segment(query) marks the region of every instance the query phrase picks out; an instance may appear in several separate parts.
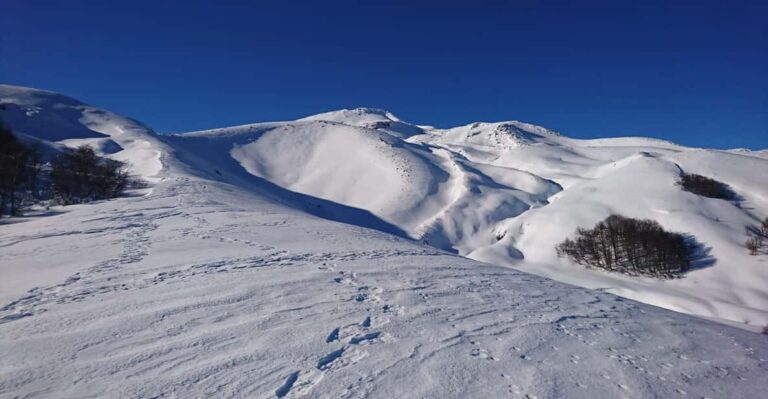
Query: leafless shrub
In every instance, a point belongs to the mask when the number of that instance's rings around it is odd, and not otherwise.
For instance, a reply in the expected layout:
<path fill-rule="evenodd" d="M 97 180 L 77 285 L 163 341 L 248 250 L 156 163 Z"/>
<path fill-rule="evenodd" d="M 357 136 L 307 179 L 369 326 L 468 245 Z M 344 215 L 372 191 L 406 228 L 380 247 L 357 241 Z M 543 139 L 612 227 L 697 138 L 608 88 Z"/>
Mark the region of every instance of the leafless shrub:
<path fill-rule="evenodd" d="M 736 200 L 736 195 L 727 184 L 718 181 L 701 175 L 687 173 L 683 173 L 680 178 L 679 185 L 685 190 L 704 197 L 728 200 Z"/>
<path fill-rule="evenodd" d="M 567 239 L 555 247 L 559 256 L 566 256 L 579 264 L 601 269 L 635 275 L 643 275 L 664 278 L 672 278 L 680 275 L 690 269 L 693 256 L 693 250 L 682 234 L 665 231 L 656 221 L 645 219 L 634 219 L 616 215 L 611 215 L 591 229 L 578 228 L 576 239 Z"/>

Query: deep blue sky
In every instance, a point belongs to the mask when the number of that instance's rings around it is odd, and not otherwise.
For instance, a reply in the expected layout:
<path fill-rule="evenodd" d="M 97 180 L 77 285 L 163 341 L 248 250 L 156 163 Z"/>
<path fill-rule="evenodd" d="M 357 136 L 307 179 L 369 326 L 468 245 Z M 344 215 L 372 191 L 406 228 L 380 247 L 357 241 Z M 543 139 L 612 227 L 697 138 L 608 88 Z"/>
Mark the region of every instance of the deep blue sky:
<path fill-rule="evenodd" d="M 284 120 L 344 107 L 369 106 L 389 109 L 406 121 L 444 127 L 482 120 L 518 119 L 542 125 L 575 137 L 638 135 L 657 136 L 693 146 L 768 148 L 768 1 L 539 1 L 409 2 L 387 1 L 349 2 L 313 1 L 122 1 L 50 1 L 2 0 L 0 6 L 0 81 L 58 91 L 90 103 L 142 120 L 160 132 L 176 132 L 270 120 Z"/>

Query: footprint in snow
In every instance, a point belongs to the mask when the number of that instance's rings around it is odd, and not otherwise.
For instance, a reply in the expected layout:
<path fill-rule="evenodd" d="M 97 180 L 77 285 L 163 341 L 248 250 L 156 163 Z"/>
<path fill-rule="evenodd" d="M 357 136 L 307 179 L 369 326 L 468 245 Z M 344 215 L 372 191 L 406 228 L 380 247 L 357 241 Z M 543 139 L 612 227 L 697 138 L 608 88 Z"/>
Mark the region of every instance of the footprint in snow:
<path fill-rule="evenodd" d="M 291 373 L 285 381 L 282 386 L 277 389 L 275 393 L 278 398 L 281 398 L 285 396 L 289 393 L 291 389 L 298 379 L 299 373 L 300 372 L 296 371 Z"/>
<path fill-rule="evenodd" d="M 481 348 L 474 348 L 470 353 L 471 356 L 478 359 L 492 360 L 496 360 L 488 350 Z"/>
<path fill-rule="evenodd" d="M 316 368 L 320 370 L 325 370 L 331 367 L 332 364 L 344 354 L 345 348 L 343 347 L 339 349 L 329 353 L 322 357 L 318 362 Z"/>
<path fill-rule="evenodd" d="M 317 370 L 312 370 L 308 371 L 296 371 L 290 374 L 279 388 L 274 392 L 279 399 L 290 395 L 292 397 L 298 397 L 306 395 L 313 387 L 321 381 L 323 377 L 323 373 Z"/>
<path fill-rule="evenodd" d="M 381 336 L 381 332 L 376 331 L 378 332 L 373 332 L 365 334 L 360 336 L 354 337 L 350 340 L 350 344 L 353 345 L 357 345 L 372 341 L 377 339 Z"/>
<path fill-rule="evenodd" d="M 326 343 L 330 343 L 339 340 L 339 336 L 340 328 L 337 327 L 330 333 L 326 339 Z"/>

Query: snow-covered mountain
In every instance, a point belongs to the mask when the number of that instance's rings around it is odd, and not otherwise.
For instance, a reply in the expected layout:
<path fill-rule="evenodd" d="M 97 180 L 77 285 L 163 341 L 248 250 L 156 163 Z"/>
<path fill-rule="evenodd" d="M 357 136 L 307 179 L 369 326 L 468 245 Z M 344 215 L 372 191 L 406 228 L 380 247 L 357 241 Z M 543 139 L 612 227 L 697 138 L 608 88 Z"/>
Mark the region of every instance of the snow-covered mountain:
<path fill-rule="evenodd" d="M 173 135 L 172 143 L 204 158 L 216 155 L 220 179 L 228 182 L 231 175 L 242 179 L 244 172 L 294 192 L 369 211 L 375 217 L 402 230 L 405 235 L 441 249 L 493 264 L 506 265 L 568 283 L 599 289 L 677 311 L 760 326 L 768 324 L 768 260 L 750 255 L 744 247 L 745 226 L 756 224 L 768 215 L 768 163 L 761 152 L 711 150 L 685 147 L 665 141 L 641 137 L 588 140 L 570 139 L 548 129 L 521 122 L 477 123 L 445 130 L 408 124 L 384 110 L 361 108 L 324 113 L 291 122 L 259 124 Z M 706 253 L 686 278 L 667 281 L 618 275 L 584 269 L 556 256 L 555 245 L 573 234 L 578 227 L 589 227 L 613 213 L 656 220 L 666 228 L 694 236 Z M 736 202 L 701 197 L 682 190 L 677 184 L 682 171 L 708 176 L 728 184 L 741 198 Z M 351 222 L 370 227 L 365 220 Z"/>
<path fill-rule="evenodd" d="M 160 157 L 165 149 L 150 129 L 139 122 L 102 109 L 96 108 L 54 92 L 30 89 L 16 86 L 0 85 L 0 118 L 13 129 L 14 133 L 42 145 L 46 148 L 54 148 L 62 146 L 75 147 L 86 144 L 94 148 L 99 154 L 121 161 L 127 162 L 133 174 L 150 181 L 162 168 Z"/>
<path fill-rule="evenodd" d="M 522 122 L 478 123 L 448 130 L 405 123 L 389 112 L 373 109 L 342 110 L 301 119 L 163 136 L 137 122 L 54 93 L 0 85 L 0 117 L 17 132 L 52 149 L 89 143 L 108 156 L 126 161 L 153 186 L 116 200 L 51 209 L 51 214 L 0 225 L 0 396 L 19 397 L 602 397 L 762 397 L 768 369 L 768 340 L 753 331 L 768 323 L 767 263 L 743 249 L 744 226 L 768 214 L 768 159 L 760 152 L 692 149 L 646 138 L 576 140 Z M 682 280 L 662 281 L 593 272 L 555 257 L 553 246 L 580 226 L 587 227 L 613 212 L 654 219 L 671 229 L 692 234 L 709 250 L 709 258 Z M 680 170 L 712 176 L 729 184 L 741 196 L 738 203 L 696 197 L 675 186 Z M 733 324 L 738 328 L 623 299 L 608 292 Z M 595 289 L 578 288 L 519 270 Z"/>

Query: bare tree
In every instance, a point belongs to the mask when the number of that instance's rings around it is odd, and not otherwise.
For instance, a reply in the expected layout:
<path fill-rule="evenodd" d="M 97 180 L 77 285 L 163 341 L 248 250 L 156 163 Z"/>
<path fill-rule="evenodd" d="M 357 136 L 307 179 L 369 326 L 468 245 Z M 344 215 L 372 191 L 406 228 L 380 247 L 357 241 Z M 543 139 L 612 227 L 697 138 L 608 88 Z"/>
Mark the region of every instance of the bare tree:
<path fill-rule="evenodd" d="M 25 145 L 0 121 L 0 215 L 7 213 L 14 216 L 21 214 L 21 206 L 28 184 L 34 184 L 37 178 L 35 172 L 39 170 L 39 158 L 33 156 L 33 151 Z"/>
<path fill-rule="evenodd" d="M 727 184 L 718 181 L 701 175 L 688 173 L 683 172 L 680 178 L 679 185 L 685 190 L 701 196 L 727 200 L 732 200 L 736 199 L 736 195 Z"/>
<path fill-rule="evenodd" d="M 750 225 L 746 226 L 746 234 L 748 238 L 745 243 L 745 247 L 749 250 L 750 255 L 754 256 L 760 254 L 764 247 L 766 241 L 768 241 L 768 217 L 767 217 L 757 226 Z"/>
<path fill-rule="evenodd" d="M 762 238 L 758 236 L 753 236 L 749 238 L 748 238 L 745 244 L 746 247 L 749 251 L 750 255 L 754 255 L 752 256 L 758 255 L 760 248 L 761 250 L 762 244 Z"/>
<path fill-rule="evenodd" d="M 577 228 L 575 239 L 567 239 L 555 247 L 559 256 L 567 256 L 576 263 L 606 270 L 636 275 L 645 275 L 668 278 L 682 274 L 691 267 L 692 250 L 687 243 L 684 235 L 666 231 L 656 221 L 645 219 L 634 219 L 616 215 L 611 215 L 591 229 Z"/>
<path fill-rule="evenodd" d="M 58 157 L 53 162 L 50 176 L 52 193 L 55 200 L 62 204 L 69 204 L 98 199 L 104 199 L 117 197 L 124 191 L 129 181 L 129 177 L 123 163 L 113 160 L 98 157 L 92 148 L 87 146 L 82 146 L 69 153 Z"/>

